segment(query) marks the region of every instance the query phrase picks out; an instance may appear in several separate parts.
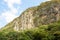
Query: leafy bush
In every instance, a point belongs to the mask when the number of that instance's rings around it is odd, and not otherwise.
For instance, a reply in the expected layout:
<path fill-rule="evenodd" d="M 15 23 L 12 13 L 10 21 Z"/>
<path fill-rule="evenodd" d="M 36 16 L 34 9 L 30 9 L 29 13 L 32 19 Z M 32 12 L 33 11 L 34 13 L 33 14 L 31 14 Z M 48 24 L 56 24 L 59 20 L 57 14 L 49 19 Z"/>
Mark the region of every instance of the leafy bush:
<path fill-rule="evenodd" d="M 21 32 L 20 30 L 20 32 L 12 31 L 7 32 L 5 31 L 1 31 L 0 34 L 0 40 L 60 40 L 60 21 L 47 25 L 42 25 L 38 27 L 34 28 L 30 30 L 26 30 Z"/>

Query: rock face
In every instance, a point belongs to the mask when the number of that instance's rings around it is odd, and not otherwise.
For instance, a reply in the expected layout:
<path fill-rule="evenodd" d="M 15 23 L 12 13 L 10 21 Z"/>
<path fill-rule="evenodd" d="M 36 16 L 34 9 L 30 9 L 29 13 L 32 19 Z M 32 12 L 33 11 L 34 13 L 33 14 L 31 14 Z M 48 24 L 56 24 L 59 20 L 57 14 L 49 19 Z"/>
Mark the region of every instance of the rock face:
<path fill-rule="evenodd" d="M 16 30 L 21 30 L 30 29 L 34 27 L 33 20 L 33 18 L 32 13 L 34 12 L 29 10 L 28 12 L 25 12 L 21 15 L 20 15 L 19 19 L 21 20 L 18 22 L 15 21 L 15 25 L 16 24 L 14 28 Z M 18 26 L 19 26 L 19 27 L 18 28 Z"/>
<path fill-rule="evenodd" d="M 60 3 L 55 1 L 47 1 L 49 2 L 45 2 L 38 6 L 29 8 L 21 14 L 18 18 L 14 19 L 11 23 L 7 24 L 4 28 L 1 29 L 5 30 L 16 30 L 16 31 L 29 29 L 40 26 L 41 25 L 46 25 L 52 23 L 53 23 L 60 20 Z"/>

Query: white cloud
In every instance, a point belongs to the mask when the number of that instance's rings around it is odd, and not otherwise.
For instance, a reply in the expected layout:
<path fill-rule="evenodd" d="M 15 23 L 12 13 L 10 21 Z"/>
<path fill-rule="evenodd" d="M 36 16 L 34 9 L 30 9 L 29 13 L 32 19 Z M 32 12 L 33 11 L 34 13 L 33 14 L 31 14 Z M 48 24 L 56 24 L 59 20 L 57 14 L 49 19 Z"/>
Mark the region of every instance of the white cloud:
<path fill-rule="evenodd" d="M 10 12 L 6 12 L 2 13 L 2 17 L 4 17 L 8 23 L 9 22 L 13 20 L 13 19 L 17 17 L 17 16 L 13 14 Z"/>
<path fill-rule="evenodd" d="M 10 8 L 13 7 L 14 2 L 16 4 L 21 4 L 21 0 L 4 0 L 4 3 L 5 1 Z"/>
<path fill-rule="evenodd" d="M 14 4 L 19 4 L 20 5 L 21 4 L 21 0 L 4 0 L 4 2 L 6 2 L 9 9 L 9 10 L 6 11 L 2 13 L 1 17 L 4 17 L 5 18 L 7 23 L 8 23 L 13 20 L 13 19 L 17 17 L 16 13 L 18 13 L 18 8 L 17 10 L 14 6 Z"/>
<path fill-rule="evenodd" d="M 21 4 L 21 0 L 4 0 L 4 2 L 6 2 L 10 10 L 10 11 L 14 13 L 15 12 L 16 14 L 17 10 L 16 7 L 15 9 L 13 5 L 16 4 Z"/>

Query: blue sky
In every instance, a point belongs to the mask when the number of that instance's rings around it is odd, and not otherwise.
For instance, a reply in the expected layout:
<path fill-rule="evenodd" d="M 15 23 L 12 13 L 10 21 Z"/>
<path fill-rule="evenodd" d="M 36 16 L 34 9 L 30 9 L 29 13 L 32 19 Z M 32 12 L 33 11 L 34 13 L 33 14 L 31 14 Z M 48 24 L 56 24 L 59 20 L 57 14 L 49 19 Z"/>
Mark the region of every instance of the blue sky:
<path fill-rule="evenodd" d="M 30 7 L 31 7 L 35 6 L 40 5 L 41 2 L 50 1 L 48 0 L 0 0 L 0 28 L 4 26 L 8 23 L 12 21 L 13 19 L 17 17 L 25 10 Z"/>

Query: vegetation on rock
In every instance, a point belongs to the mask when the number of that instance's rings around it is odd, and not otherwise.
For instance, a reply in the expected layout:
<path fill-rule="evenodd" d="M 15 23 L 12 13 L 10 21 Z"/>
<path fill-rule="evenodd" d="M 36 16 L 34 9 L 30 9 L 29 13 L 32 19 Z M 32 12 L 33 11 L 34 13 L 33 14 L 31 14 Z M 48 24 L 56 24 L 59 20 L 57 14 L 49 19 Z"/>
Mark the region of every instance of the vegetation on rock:
<path fill-rule="evenodd" d="M 60 0 L 52 0 L 47 2 L 42 3 L 38 6 L 34 7 L 32 7 L 23 12 L 21 15 L 10 23 L 8 24 L 0 30 L 0 40 L 60 40 L 60 2 L 59 4 Z M 19 31 L 15 31 L 14 28 L 15 26 L 18 30 Z M 30 26 L 29 27 L 29 25 L 30 25 Z M 34 28 L 31 28 L 32 27 Z M 30 28 L 30 29 L 29 30 L 29 28 Z M 22 30 L 21 31 L 21 29 L 22 29 Z M 25 29 L 27 30 L 24 30 Z"/>

